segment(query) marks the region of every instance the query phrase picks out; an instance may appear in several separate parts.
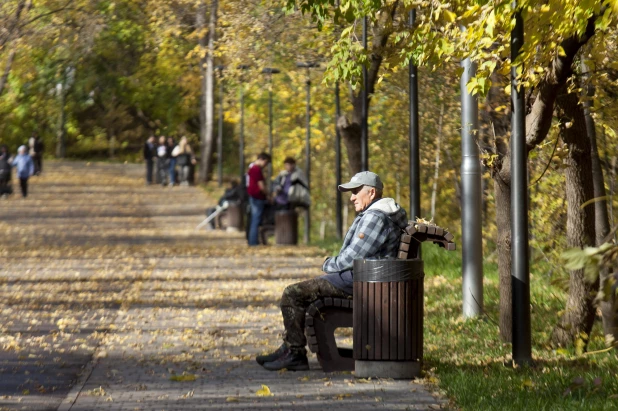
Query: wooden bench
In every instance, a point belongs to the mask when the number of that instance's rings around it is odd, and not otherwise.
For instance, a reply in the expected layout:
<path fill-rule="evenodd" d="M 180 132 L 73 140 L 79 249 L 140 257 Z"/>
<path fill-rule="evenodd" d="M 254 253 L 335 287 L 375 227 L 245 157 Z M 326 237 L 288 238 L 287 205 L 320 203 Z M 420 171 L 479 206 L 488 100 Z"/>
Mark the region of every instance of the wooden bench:
<path fill-rule="evenodd" d="M 310 351 L 315 353 L 324 372 L 343 371 L 353 371 L 355 363 L 353 356 L 353 349 L 337 347 L 336 340 L 334 333 L 337 328 L 353 328 L 353 309 L 352 299 L 344 299 L 327 297 L 314 301 L 308 308 L 306 314 L 305 330 Z M 421 242 L 429 241 L 452 252 L 457 247 L 453 241 L 454 236 L 446 230 L 433 224 L 419 223 L 410 220 L 402 235 L 397 259 L 417 259 Z"/>

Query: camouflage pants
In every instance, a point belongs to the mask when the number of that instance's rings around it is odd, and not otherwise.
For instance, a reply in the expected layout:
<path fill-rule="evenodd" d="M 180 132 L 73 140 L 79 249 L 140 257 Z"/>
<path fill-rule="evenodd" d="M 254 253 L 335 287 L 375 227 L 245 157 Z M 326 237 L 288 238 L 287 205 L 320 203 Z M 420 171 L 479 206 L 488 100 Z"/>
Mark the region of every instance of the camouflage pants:
<path fill-rule="evenodd" d="M 293 284 L 289 286 L 284 290 L 281 301 L 281 308 L 285 330 L 283 338 L 285 343 L 294 351 L 306 353 L 305 347 L 307 343 L 305 335 L 305 320 L 306 310 L 311 303 L 316 300 L 323 297 L 346 298 L 351 298 L 351 295 L 336 287 L 326 280 L 322 278 L 313 279 Z"/>

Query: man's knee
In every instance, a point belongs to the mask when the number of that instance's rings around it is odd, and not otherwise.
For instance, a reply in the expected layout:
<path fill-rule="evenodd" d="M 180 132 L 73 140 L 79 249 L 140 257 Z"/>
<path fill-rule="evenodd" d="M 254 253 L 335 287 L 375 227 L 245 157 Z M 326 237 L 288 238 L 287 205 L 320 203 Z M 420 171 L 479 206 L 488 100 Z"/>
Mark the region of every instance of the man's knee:
<path fill-rule="evenodd" d="M 310 280 L 292 284 L 286 287 L 283 293 L 281 301 L 281 306 L 288 305 L 303 305 L 303 301 L 307 300 L 312 292 L 311 282 Z"/>
<path fill-rule="evenodd" d="M 287 286 L 284 290 L 282 296 L 281 301 L 281 305 L 284 306 L 294 305 L 294 303 L 298 298 L 300 296 L 300 292 L 298 288 L 298 282 Z"/>

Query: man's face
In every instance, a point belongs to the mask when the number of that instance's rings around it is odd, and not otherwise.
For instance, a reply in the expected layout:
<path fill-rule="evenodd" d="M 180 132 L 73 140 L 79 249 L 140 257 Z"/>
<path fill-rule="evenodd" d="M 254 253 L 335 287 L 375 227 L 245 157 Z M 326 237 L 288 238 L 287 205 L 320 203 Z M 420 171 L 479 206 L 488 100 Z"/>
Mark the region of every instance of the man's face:
<path fill-rule="evenodd" d="M 291 163 L 285 163 L 284 166 L 286 171 L 289 173 L 293 172 L 295 168 L 295 165 Z"/>
<path fill-rule="evenodd" d="M 150 136 L 148 139 L 149 144 L 150 143 L 154 143 L 155 139 L 154 140 L 154 136 Z"/>
<path fill-rule="evenodd" d="M 165 145 L 165 137 L 163 136 L 162 135 L 159 139 L 159 144 L 163 145 L 164 143 Z"/>
<path fill-rule="evenodd" d="M 351 191 L 352 194 L 350 199 L 354 204 L 356 213 L 363 210 L 372 202 L 375 197 L 375 188 L 368 186 L 362 186 Z"/>

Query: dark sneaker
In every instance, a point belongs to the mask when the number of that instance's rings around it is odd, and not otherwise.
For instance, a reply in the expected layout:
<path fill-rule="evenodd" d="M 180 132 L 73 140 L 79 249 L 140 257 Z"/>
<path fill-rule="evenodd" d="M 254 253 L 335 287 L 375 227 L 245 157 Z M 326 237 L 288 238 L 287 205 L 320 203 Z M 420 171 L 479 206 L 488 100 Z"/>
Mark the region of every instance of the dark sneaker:
<path fill-rule="evenodd" d="M 284 355 L 274 361 L 263 364 L 264 368 L 271 371 L 277 371 L 285 368 L 289 371 L 304 371 L 309 370 L 308 360 L 306 354 L 302 353 L 295 353 L 289 350 L 287 350 Z"/>
<path fill-rule="evenodd" d="M 270 354 L 266 355 L 260 355 L 256 357 L 256 360 L 258 364 L 263 365 L 268 362 L 271 362 L 276 360 L 279 358 L 288 351 L 288 349 L 284 342 L 276 351 Z"/>

